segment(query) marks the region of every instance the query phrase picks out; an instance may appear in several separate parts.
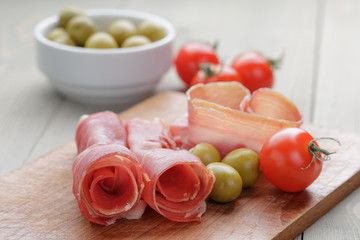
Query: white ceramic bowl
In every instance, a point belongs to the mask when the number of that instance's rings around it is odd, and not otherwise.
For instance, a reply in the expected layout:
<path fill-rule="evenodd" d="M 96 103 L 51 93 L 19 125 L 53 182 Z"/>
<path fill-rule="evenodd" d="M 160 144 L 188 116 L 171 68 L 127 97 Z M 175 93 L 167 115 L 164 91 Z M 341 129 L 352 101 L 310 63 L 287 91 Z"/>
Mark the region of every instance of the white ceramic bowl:
<path fill-rule="evenodd" d="M 136 11 L 112 9 L 92 9 L 85 12 L 93 19 L 97 27 L 97 31 L 106 31 L 107 27 L 115 20 L 121 18 L 129 19 L 137 23 L 143 20 L 151 20 L 160 24 L 166 29 L 167 33 L 166 37 L 150 44 L 136 47 L 112 49 L 92 49 L 63 45 L 49 40 L 45 37 L 49 31 L 57 26 L 58 16 L 53 16 L 43 20 L 35 28 L 34 33 L 36 41 L 37 59 L 40 70 L 46 75 L 56 90 L 70 99 L 79 102 L 94 104 L 126 104 L 139 101 L 151 95 L 158 82 L 172 65 L 173 43 L 175 36 L 175 29 L 171 23 L 164 19 L 151 14 Z"/>

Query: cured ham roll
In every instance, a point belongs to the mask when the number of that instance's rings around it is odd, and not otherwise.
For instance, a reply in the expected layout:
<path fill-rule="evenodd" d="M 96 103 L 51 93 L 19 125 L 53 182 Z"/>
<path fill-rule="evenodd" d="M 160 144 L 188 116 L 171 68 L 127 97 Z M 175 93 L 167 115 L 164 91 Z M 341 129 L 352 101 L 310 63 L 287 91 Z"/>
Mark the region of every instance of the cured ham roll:
<path fill-rule="evenodd" d="M 120 218 L 133 219 L 139 219 L 145 210 L 146 204 L 143 200 L 140 200 L 144 186 L 144 173 L 136 157 L 128 148 L 124 146 L 126 141 L 126 132 L 124 127 L 118 116 L 114 113 L 110 112 L 100 112 L 82 119 L 79 124 L 76 134 L 76 142 L 79 153 L 73 163 L 73 193 L 76 198 L 81 212 L 88 221 L 104 225 L 110 225 Z"/>
<path fill-rule="evenodd" d="M 210 170 L 207 169 L 197 157 L 185 150 L 177 150 L 177 146 L 176 142 L 172 140 L 170 133 L 167 128 L 161 122 L 150 122 L 138 119 L 132 119 L 125 125 L 128 133 L 128 144 L 132 152 L 136 154 L 144 170 L 149 177 L 149 181 L 145 183 L 143 198 L 154 210 L 170 220 L 179 222 L 200 221 L 202 216 L 206 209 L 206 205 L 205 200 L 210 193 L 214 182 L 214 177 Z"/>
<path fill-rule="evenodd" d="M 301 114 L 295 105 L 287 98 L 274 90 L 268 89 L 260 89 L 256 91 L 251 95 L 248 89 L 241 84 L 236 82 L 224 82 L 220 83 L 200 84 L 194 86 L 187 91 L 188 109 L 188 116 L 179 121 L 173 125 L 173 132 L 177 132 L 189 147 L 198 143 L 205 142 L 212 144 L 218 149 L 222 156 L 237 148 L 246 147 L 254 150 L 260 152 L 263 143 L 272 135 L 279 130 L 286 127 L 299 127 L 303 121 Z"/>
<path fill-rule="evenodd" d="M 116 114 L 112 112 L 107 111 L 105 112 L 100 112 L 90 115 L 92 116 L 85 115 L 81 117 L 77 128 L 76 135 L 76 141 L 78 153 L 80 153 L 87 148 L 93 145 L 108 144 L 112 144 L 114 143 L 125 146 L 126 144 L 126 131 L 124 127 L 120 118 Z"/>

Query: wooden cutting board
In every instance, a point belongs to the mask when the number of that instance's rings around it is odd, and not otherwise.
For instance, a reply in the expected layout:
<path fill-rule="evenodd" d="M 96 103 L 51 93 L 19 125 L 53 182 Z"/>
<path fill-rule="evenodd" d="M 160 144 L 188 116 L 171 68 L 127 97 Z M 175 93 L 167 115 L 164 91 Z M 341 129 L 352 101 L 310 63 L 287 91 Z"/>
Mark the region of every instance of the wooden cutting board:
<path fill-rule="evenodd" d="M 324 136 L 336 137 L 343 143 L 337 154 L 333 156 L 331 161 L 325 163 L 320 177 L 305 191 L 293 194 L 283 192 L 272 186 L 262 177 L 256 185 L 243 191 L 239 199 L 228 204 L 220 204 L 209 201 L 206 212 L 201 223 L 178 223 L 167 220 L 148 207 L 143 217 L 138 220 L 119 220 L 113 225 L 106 227 L 90 223 L 85 220 L 78 209 L 77 203 L 72 193 L 72 162 L 76 153 L 75 141 L 70 142 L 30 163 L 0 178 L 0 239 L 97 239 L 101 238 L 110 239 L 153 239 L 157 238 L 176 239 L 287 239 L 294 238 L 360 185 L 360 136 L 352 133 L 348 133 L 313 125 L 307 124 L 303 126 L 315 137 Z M 173 92 L 166 92 L 149 99 L 120 114 L 124 121 L 133 117 L 139 117 L 150 120 L 157 117 L 170 121 L 186 112 L 186 100 L 184 94 Z"/>

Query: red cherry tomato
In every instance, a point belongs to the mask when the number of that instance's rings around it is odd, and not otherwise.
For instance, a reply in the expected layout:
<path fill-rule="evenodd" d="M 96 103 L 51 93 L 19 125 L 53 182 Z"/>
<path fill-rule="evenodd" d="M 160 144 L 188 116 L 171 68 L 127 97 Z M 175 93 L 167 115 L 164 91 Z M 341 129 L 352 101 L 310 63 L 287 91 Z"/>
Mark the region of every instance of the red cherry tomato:
<path fill-rule="evenodd" d="M 190 86 L 192 78 L 196 74 L 199 69 L 199 63 L 213 63 L 218 64 L 219 60 L 217 56 L 214 48 L 204 43 L 200 42 L 189 42 L 182 46 L 177 55 L 175 59 L 175 64 L 178 75 L 187 86 Z"/>
<path fill-rule="evenodd" d="M 260 159 L 259 161 L 262 172 L 269 182 L 281 190 L 288 192 L 295 192 L 302 191 L 315 181 L 319 175 L 322 169 L 322 161 L 327 160 L 332 153 L 320 148 L 313 137 L 307 132 L 299 128 L 285 128 L 276 133 L 265 142 L 260 153 Z M 331 139 L 337 141 L 337 140 L 330 138 Z"/>
<path fill-rule="evenodd" d="M 252 92 L 260 88 L 271 88 L 274 82 L 272 65 L 270 63 L 264 56 L 257 52 L 249 51 L 241 54 L 236 57 L 231 65 L 241 76 L 243 80 L 243 85 L 249 89 Z"/>
<path fill-rule="evenodd" d="M 241 83 L 242 79 L 235 69 L 232 68 L 228 66 L 225 66 L 217 64 L 218 65 L 212 64 L 200 64 L 200 69 L 197 73 L 193 78 L 190 85 L 192 86 L 195 85 L 199 83 L 204 83 L 204 84 L 212 82 L 225 82 L 236 81 Z"/>

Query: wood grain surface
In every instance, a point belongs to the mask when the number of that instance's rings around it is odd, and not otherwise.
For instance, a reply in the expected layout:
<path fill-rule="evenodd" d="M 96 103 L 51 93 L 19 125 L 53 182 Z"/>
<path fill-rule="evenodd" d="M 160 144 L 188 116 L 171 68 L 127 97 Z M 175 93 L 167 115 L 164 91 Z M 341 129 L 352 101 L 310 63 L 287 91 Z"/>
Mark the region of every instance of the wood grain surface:
<path fill-rule="evenodd" d="M 33 33 L 35 25 L 44 18 L 56 14 L 67 5 L 75 5 L 85 9 L 96 8 L 105 8 L 128 9 L 148 12 L 165 18 L 174 24 L 177 34 L 174 44 L 175 52 L 188 40 L 198 40 L 208 42 L 219 41 L 218 53 L 224 63 L 229 64 L 238 53 L 247 50 L 257 50 L 269 57 L 279 57 L 283 52 L 284 58 L 280 68 L 275 71 L 275 89 L 291 99 L 301 110 L 307 122 L 360 134 L 360 87 L 358 62 L 360 58 L 360 33 L 359 29 L 360 17 L 360 0 L 305 0 L 301 1 L 293 0 L 195 0 L 170 1 L 164 0 L 73 0 L 59 1 L 37 0 L 33 1 L 19 0 L 15 1 L 2 1 L 0 8 L 0 134 L 0 176 L 3 176 L 73 139 L 76 124 L 80 116 L 103 110 L 121 112 L 129 106 L 94 106 L 72 102 L 57 94 L 37 66 Z M 295 239 L 300 240 L 317 240 L 360 239 L 360 188 L 358 188 Z M 169 90 L 183 91 L 184 87 L 173 67 L 162 79 L 157 88 L 156 93 Z M 359 143 L 355 141 L 354 145 L 360 148 Z M 17 224 L 20 229 L 24 224 Z"/>
<path fill-rule="evenodd" d="M 305 191 L 293 194 L 283 192 L 272 186 L 262 176 L 255 186 L 245 190 L 237 200 L 226 204 L 219 204 L 208 200 L 208 207 L 201 223 L 178 223 L 170 221 L 161 216 L 148 207 L 143 217 L 138 220 L 120 220 L 108 227 L 101 226 L 87 222 L 83 217 L 78 209 L 77 203 L 72 193 L 72 177 L 71 166 L 76 153 L 76 144 L 72 141 L 0 178 L 0 239 L 113 239 L 117 238 L 126 239 L 157 239 L 161 238 L 172 239 L 291 239 L 297 236 L 360 185 L 360 168 L 359 153 L 360 136 L 355 134 L 309 124 L 303 126 L 314 136 L 330 136 L 338 138 L 343 144 L 331 161 L 326 162 L 319 178 Z M 139 117 L 150 120 L 157 117 L 169 122 L 186 112 L 186 100 L 184 94 L 176 92 L 164 92 L 141 103 L 120 114 L 124 120 L 134 117 Z M 326 142 L 322 147 L 335 147 Z"/>

